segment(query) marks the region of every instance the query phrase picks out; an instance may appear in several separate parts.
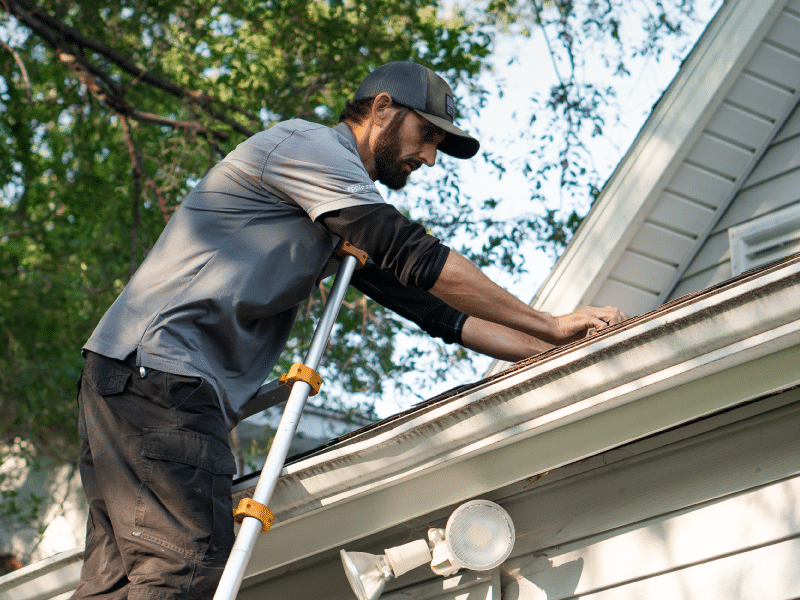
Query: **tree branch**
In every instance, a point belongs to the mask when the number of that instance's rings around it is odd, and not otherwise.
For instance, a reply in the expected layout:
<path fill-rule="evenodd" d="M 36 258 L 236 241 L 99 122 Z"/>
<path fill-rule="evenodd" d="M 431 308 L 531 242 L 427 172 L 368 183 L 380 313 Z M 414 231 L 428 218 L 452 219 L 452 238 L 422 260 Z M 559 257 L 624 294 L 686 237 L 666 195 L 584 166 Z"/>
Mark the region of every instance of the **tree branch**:
<path fill-rule="evenodd" d="M 134 76 L 136 79 L 163 90 L 181 99 L 187 98 L 204 105 L 214 103 L 219 104 L 244 116 L 254 123 L 261 124 L 257 116 L 231 103 L 225 102 L 210 94 L 182 87 L 155 75 L 137 65 L 123 54 L 106 45 L 85 36 L 26 0 L 10 0 L 7 9 L 53 46 L 60 46 L 59 39 L 51 32 L 46 32 L 36 23 L 37 21 L 60 34 L 60 39 L 92 50 L 104 56 L 115 64 L 122 70 Z M 246 135 L 252 135 L 251 131 L 232 120 L 223 119 L 218 113 L 214 115 Z"/>
<path fill-rule="evenodd" d="M 59 61 L 66 65 L 98 100 L 109 105 L 116 111 L 125 114 L 129 111 L 118 84 L 112 80 L 104 73 L 100 72 L 90 64 L 82 57 L 60 47 L 55 47 L 55 53 Z M 111 94 L 98 82 L 96 76 L 100 77 L 111 89 Z"/>
<path fill-rule="evenodd" d="M 307 105 L 312 95 L 324 87 L 324 86 L 332 77 L 328 74 L 323 73 L 314 78 L 314 79 L 308 87 L 300 104 L 299 111 L 299 118 L 302 118 L 308 115 L 307 109 Z"/>
<path fill-rule="evenodd" d="M 205 128 L 201 124 L 197 122 L 176 120 L 131 108 L 127 108 L 127 114 L 132 118 L 138 121 L 162 125 L 177 129 L 188 129 L 196 131 L 207 136 L 211 136 L 220 141 L 227 141 L 230 137 L 229 133 Z"/>
<path fill-rule="evenodd" d="M 166 221 L 168 221 L 171 215 L 166 199 L 155 181 L 150 177 L 145 168 L 131 131 L 129 121 L 127 115 L 122 114 L 120 118 L 125 136 L 126 142 L 132 163 L 134 169 L 145 182 L 147 186 L 151 188 L 156 196 L 158 205 Z"/>
<path fill-rule="evenodd" d="M 26 92 L 27 102 L 30 103 L 32 102 L 30 77 L 29 77 L 24 63 L 19 55 L 9 44 L 2 40 L 2 46 L 11 53 L 20 69 L 23 82 L 23 87 Z"/>

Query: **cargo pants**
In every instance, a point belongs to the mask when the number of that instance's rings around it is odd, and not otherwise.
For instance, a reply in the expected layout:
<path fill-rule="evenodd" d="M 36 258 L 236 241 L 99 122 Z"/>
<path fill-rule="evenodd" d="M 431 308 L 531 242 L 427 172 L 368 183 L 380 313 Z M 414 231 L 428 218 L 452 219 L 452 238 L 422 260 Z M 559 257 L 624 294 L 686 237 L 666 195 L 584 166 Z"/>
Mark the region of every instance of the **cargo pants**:
<path fill-rule="evenodd" d="M 171 599 L 212 598 L 234 540 L 231 499 L 231 479 L 237 468 L 228 444 L 228 433 L 212 386 L 198 377 L 185 377 L 148 369 L 143 372 L 131 363 L 87 353 L 78 393 L 80 436 L 82 440 L 80 471 L 89 509 L 84 562 L 80 581 L 73 598 L 99 598 L 111 600 L 142 597 Z"/>

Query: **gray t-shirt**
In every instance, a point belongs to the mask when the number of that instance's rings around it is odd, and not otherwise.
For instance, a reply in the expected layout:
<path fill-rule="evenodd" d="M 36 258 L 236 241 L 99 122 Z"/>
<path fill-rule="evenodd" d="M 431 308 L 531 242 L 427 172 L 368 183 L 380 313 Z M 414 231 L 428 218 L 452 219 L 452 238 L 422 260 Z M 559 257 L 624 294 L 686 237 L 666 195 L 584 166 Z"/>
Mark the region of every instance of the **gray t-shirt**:
<path fill-rule="evenodd" d="M 327 212 L 358 205 L 385 202 L 361 163 L 352 133 L 345 123 L 332 128 L 300 120 L 289 120 L 257 134 L 241 144 L 205 176 L 179 205 L 151 252 L 98 325 L 84 349 L 121 360 L 136 352 L 136 365 L 177 374 L 204 377 L 215 387 L 229 428 L 233 428 L 242 415 L 244 407 L 273 368 L 286 343 L 300 303 L 311 295 L 322 278 L 338 238 L 314 219 Z"/>

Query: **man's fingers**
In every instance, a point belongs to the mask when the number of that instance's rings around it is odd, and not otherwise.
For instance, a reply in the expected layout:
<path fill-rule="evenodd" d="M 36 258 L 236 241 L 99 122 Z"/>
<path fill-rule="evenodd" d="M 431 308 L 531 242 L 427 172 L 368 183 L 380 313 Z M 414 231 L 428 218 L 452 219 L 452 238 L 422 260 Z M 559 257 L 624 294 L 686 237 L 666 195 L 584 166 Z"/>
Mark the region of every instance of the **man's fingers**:
<path fill-rule="evenodd" d="M 590 337 L 606 327 L 622 322 L 626 317 L 618 308 L 610 306 L 602 307 L 595 307 L 587 306 L 573 313 L 556 318 L 560 328 L 564 335 L 564 339 L 578 339 L 582 337 Z"/>
<path fill-rule="evenodd" d="M 622 322 L 626 317 L 618 308 L 610 306 L 600 308 L 596 307 L 586 307 L 584 314 L 589 322 L 587 324 L 587 337 L 599 330 L 609 326 Z"/>
<path fill-rule="evenodd" d="M 624 321 L 626 317 L 618 308 L 610 306 L 594 309 L 594 314 L 593 316 L 603 321 L 605 325 L 613 325 Z"/>

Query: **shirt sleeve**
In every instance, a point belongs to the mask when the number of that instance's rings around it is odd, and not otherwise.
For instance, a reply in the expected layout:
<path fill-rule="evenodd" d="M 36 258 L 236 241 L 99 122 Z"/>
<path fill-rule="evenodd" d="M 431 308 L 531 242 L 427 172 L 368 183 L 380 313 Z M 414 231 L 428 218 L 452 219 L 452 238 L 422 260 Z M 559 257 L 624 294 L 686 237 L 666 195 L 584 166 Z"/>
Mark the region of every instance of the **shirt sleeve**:
<path fill-rule="evenodd" d="M 279 131 L 269 130 L 259 154 L 262 158 L 261 183 L 268 191 L 302 208 L 313 221 L 323 213 L 361 204 L 385 204 L 384 200 L 374 183 L 369 177 L 354 146 L 341 132 L 321 125 L 302 121 L 290 121 L 277 127 Z"/>
<path fill-rule="evenodd" d="M 449 248 L 441 243 L 439 239 L 427 234 L 423 226 L 409 220 L 390 204 L 379 204 L 350 207 L 321 215 L 319 221 L 327 228 L 356 247 L 366 252 L 381 270 L 391 272 L 404 285 L 429 290 L 438 278 L 449 253 Z"/>
<path fill-rule="evenodd" d="M 369 263 L 364 267 L 355 271 L 350 283 L 358 290 L 384 306 L 415 323 L 431 336 L 440 338 L 447 343 L 462 343 L 461 333 L 467 315 L 453 308 L 429 292 L 402 285 L 391 273 L 380 270 L 376 265 Z"/>

